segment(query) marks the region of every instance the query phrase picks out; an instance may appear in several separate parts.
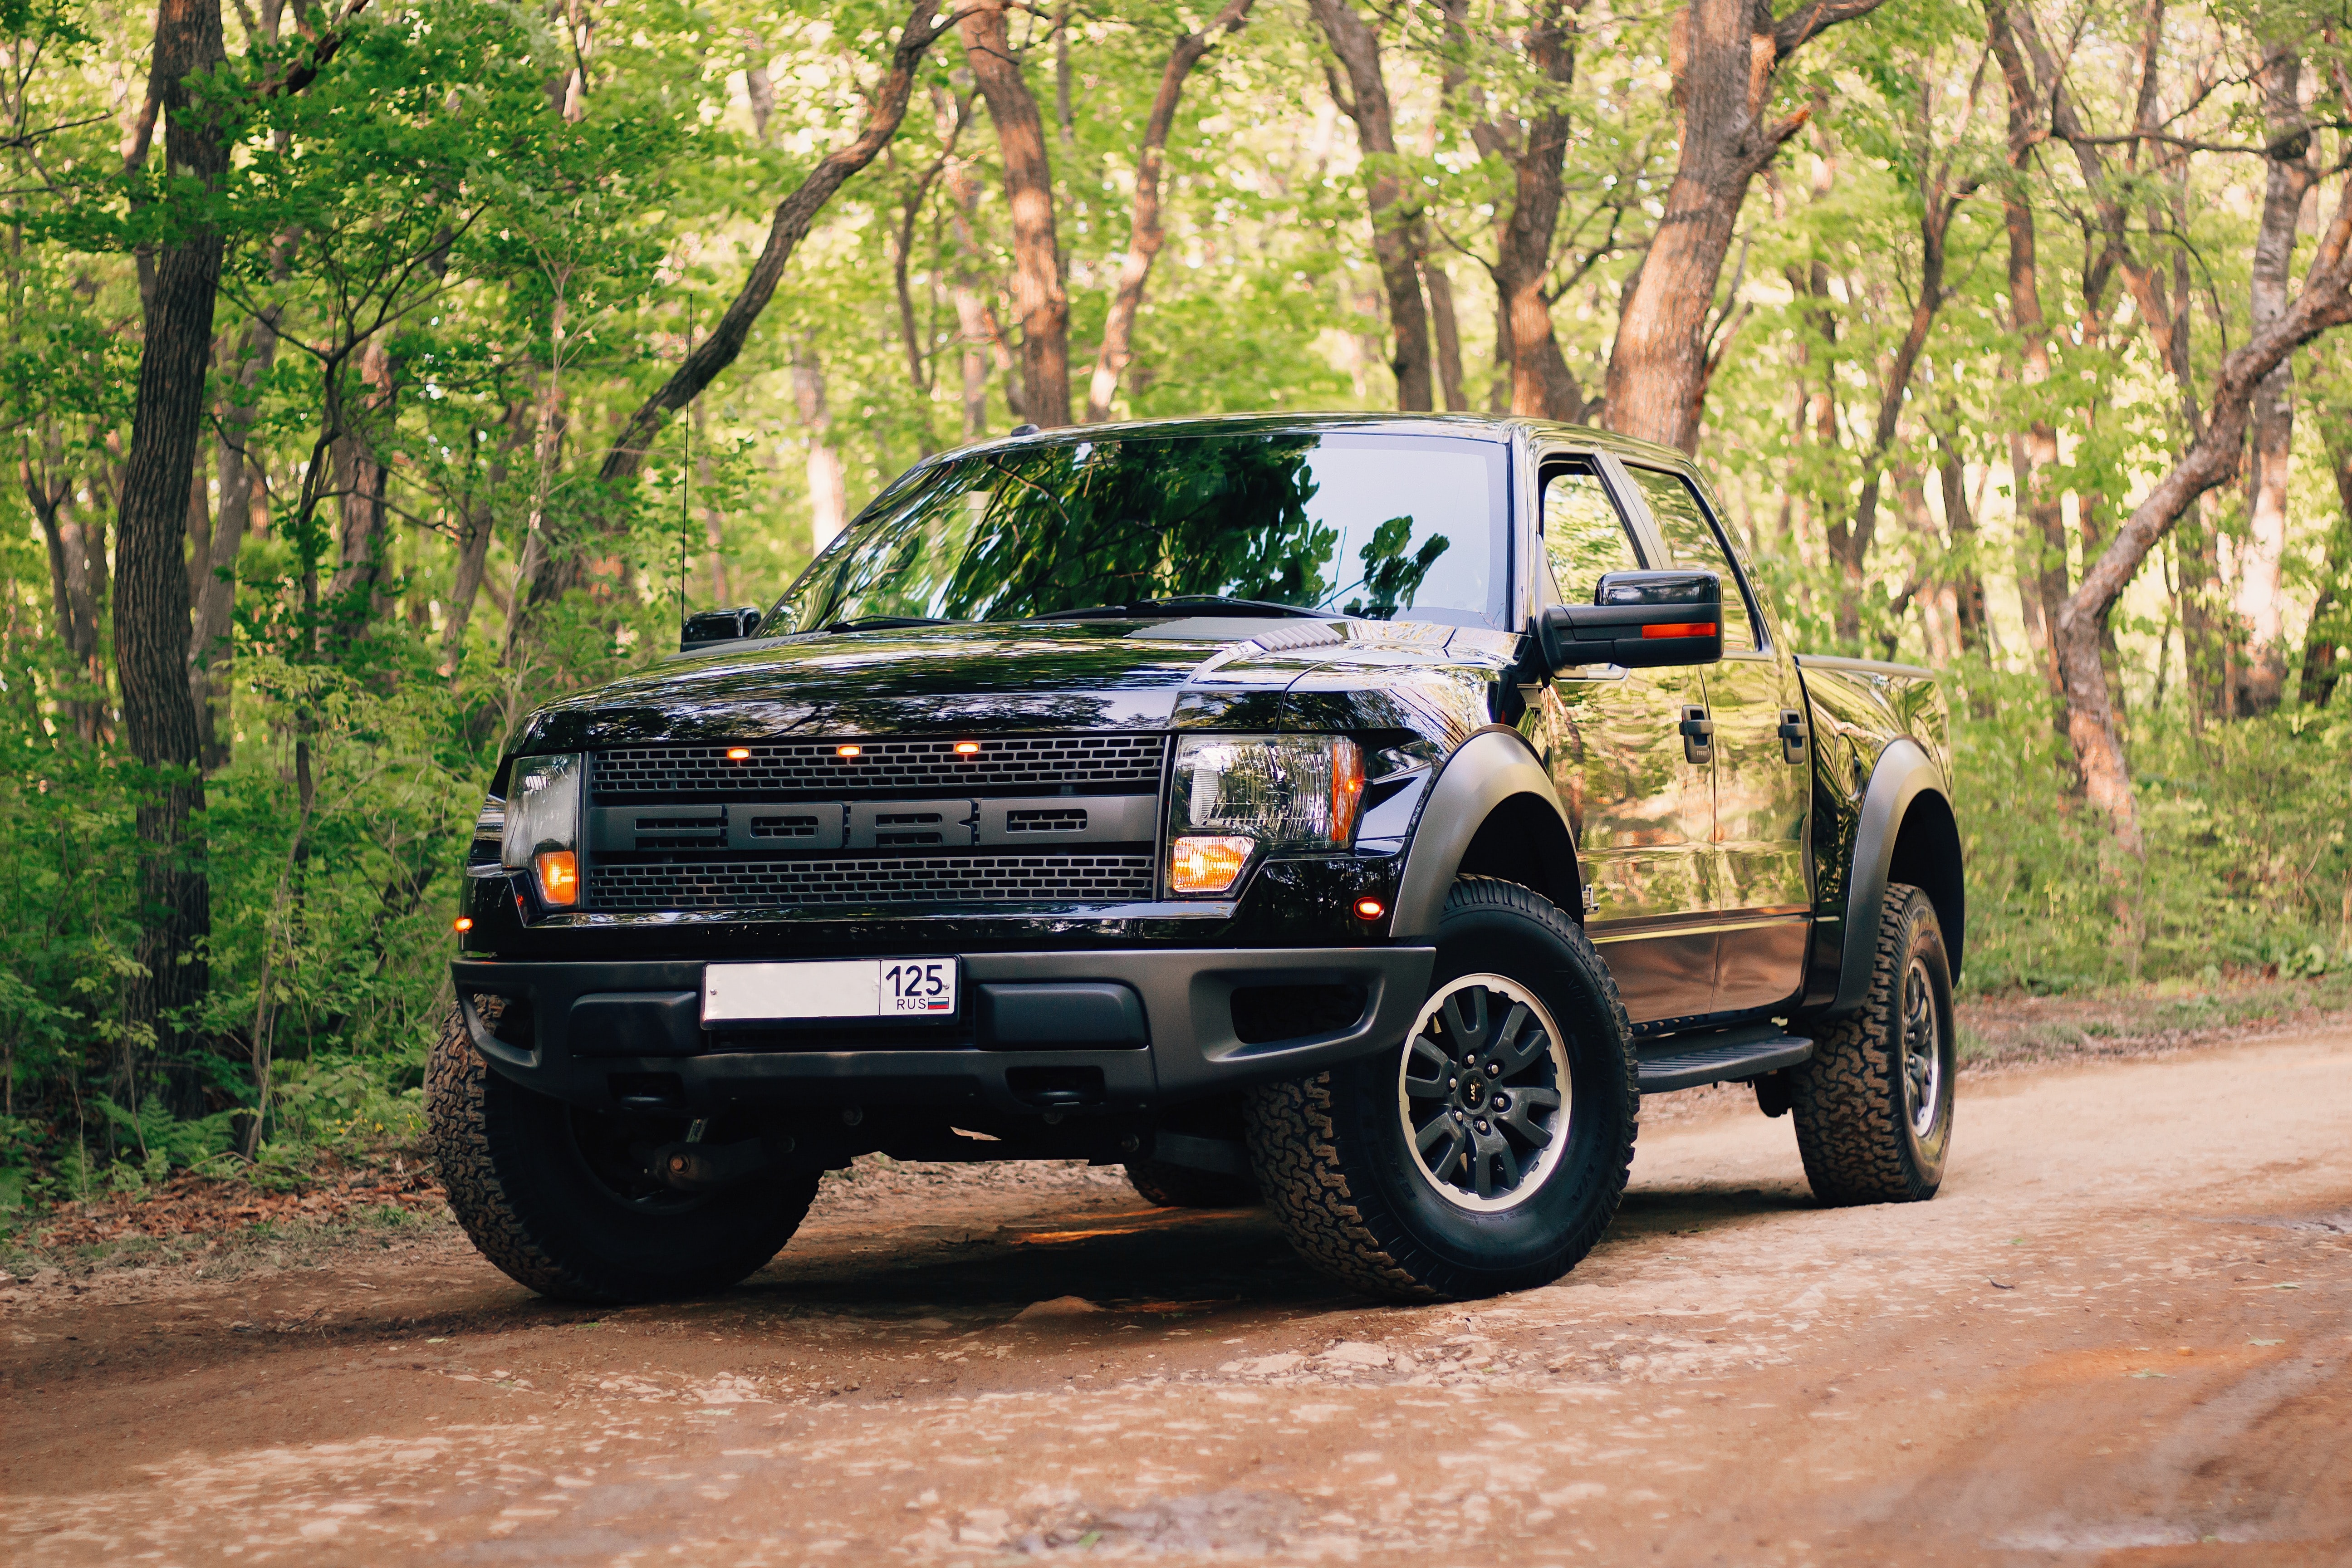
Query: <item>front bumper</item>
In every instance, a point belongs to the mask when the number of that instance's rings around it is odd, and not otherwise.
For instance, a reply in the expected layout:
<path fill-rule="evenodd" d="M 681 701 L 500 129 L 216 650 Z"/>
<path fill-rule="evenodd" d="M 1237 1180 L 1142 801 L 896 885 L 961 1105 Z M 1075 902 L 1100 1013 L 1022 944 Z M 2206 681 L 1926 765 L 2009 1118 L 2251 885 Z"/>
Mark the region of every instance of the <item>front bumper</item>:
<path fill-rule="evenodd" d="M 460 1011 L 476 1047 L 495 1070 L 532 1090 L 590 1108 L 658 1104 L 705 1116 L 736 1109 L 971 1107 L 1003 1116 L 1139 1111 L 1318 1070 L 1402 1041 L 1428 990 L 1433 947 L 1171 949 L 971 953 L 963 956 L 963 1009 L 954 1021 L 706 1030 L 698 1017 L 704 963 L 695 961 L 540 962 L 466 959 L 452 965 Z M 1285 1009 L 1286 998 L 1311 998 L 1318 1005 Z M 501 997 L 503 1008 L 478 1007 L 479 996 Z M 1307 1032 L 1281 1033 L 1294 1020 Z"/>

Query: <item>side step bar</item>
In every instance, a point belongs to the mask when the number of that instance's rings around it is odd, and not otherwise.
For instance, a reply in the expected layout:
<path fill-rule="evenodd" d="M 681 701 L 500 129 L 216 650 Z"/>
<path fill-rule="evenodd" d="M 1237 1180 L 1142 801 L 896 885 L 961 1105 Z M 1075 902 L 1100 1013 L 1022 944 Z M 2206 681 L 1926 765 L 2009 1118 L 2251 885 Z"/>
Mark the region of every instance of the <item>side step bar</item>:
<path fill-rule="evenodd" d="M 1752 1077 L 1801 1063 L 1813 1054 L 1813 1040 L 1784 1033 L 1778 1025 L 1768 1024 L 1674 1037 L 1636 1046 L 1640 1089 L 1645 1093 L 1664 1092 Z"/>

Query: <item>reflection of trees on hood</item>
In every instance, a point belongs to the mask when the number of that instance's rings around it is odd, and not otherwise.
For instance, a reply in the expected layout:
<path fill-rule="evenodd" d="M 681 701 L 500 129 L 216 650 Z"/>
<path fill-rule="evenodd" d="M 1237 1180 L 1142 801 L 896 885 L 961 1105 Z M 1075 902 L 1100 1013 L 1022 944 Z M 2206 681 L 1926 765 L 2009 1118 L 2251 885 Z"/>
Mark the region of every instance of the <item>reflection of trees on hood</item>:
<path fill-rule="evenodd" d="M 1411 608 L 1423 581 L 1451 543 L 1445 534 L 1432 535 L 1412 556 L 1405 553 L 1412 530 L 1412 517 L 1404 515 L 1384 521 L 1359 553 L 1364 566 L 1363 584 L 1370 597 L 1352 599 L 1343 607 L 1347 615 L 1388 620 L 1399 607 Z"/>

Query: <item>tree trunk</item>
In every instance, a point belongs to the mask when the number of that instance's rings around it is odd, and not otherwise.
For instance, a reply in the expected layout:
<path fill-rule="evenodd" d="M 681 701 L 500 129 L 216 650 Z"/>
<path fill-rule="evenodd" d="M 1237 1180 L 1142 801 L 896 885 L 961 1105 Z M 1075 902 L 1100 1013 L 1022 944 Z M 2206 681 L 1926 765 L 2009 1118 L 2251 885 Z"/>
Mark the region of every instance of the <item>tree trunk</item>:
<path fill-rule="evenodd" d="M 965 54 L 997 133 L 1012 224 L 1014 261 L 1013 299 L 1022 331 L 1024 411 L 1029 421 L 1045 428 L 1069 425 L 1067 306 L 1059 250 L 1049 156 L 1042 118 L 1012 47 L 1003 7 L 992 6 L 966 14 L 959 26 Z"/>
<path fill-rule="evenodd" d="M 1695 451 L 1708 368 L 1707 333 L 1717 289 L 1748 185 L 1808 117 L 1807 110 L 1769 124 L 1761 119 L 1776 68 L 1819 31 L 1874 10 L 1881 0 L 1828 0 L 1796 7 L 1780 23 L 1754 0 L 1696 0 L 1672 22 L 1669 50 L 1681 126 L 1678 163 L 1649 248 L 1622 307 L 1605 384 L 1604 418 L 1613 431 Z"/>
<path fill-rule="evenodd" d="M 381 338 L 373 338 L 357 355 L 357 368 L 368 390 L 358 402 L 358 416 L 334 442 L 332 461 L 338 497 L 339 535 L 338 565 L 328 590 L 332 621 L 331 646 L 345 648 L 362 637 L 384 609 L 383 585 L 386 576 L 388 469 L 383 450 L 395 415 L 397 369 Z"/>
<path fill-rule="evenodd" d="M 738 358 L 756 321 L 772 297 L 786 265 L 819 212 L 844 183 L 868 164 L 896 134 L 908 104 L 919 59 L 936 39 L 939 0 L 913 0 L 884 79 L 871 96 L 868 113 L 856 139 L 826 155 L 776 207 L 768 235 L 740 289 L 711 331 L 660 388 L 634 412 L 609 447 L 599 469 L 598 483 L 607 489 L 634 483 L 660 429 Z M 561 596 L 582 580 L 583 560 L 575 554 L 555 559 L 546 551 L 543 539 L 536 531 L 525 541 L 527 598 L 511 619 L 509 645 L 531 611 Z"/>
<path fill-rule="evenodd" d="M 801 422 L 810 434 L 806 472 L 810 500 L 813 546 L 819 552 L 843 530 L 847 521 L 845 476 L 842 463 L 830 440 L 831 416 L 825 402 L 824 377 L 813 343 L 803 343 L 793 357 L 792 376 L 795 401 Z"/>
<path fill-rule="evenodd" d="M 1550 315 L 1552 297 L 1546 289 L 1563 192 L 1562 178 L 1570 124 L 1564 100 L 1575 74 L 1575 16 L 1579 6 L 1555 0 L 1533 10 L 1520 43 L 1528 65 L 1551 92 L 1515 135 L 1489 132 L 1481 138 L 1482 150 L 1504 153 L 1514 168 L 1512 204 L 1499 221 L 1496 258 L 1489 272 L 1498 299 L 1498 329 L 1508 333 L 1512 414 L 1570 421 L 1581 420 L 1588 411 L 1582 389 L 1571 374 L 1559 350 Z"/>
<path fill-rule="evenodd" d="M 1978 528 L 1966 487 L 1965 465 L 1958 452 L 1939 435 L 1939 481 L 1950 549 L 1958 563 L 1948 577 L 1952 593 L 1952 616 L 1959 649 L 1964 654 L 1974 653 L 1985 645 L 1989 617 L 1983 576 L 1977 557 Z"/>
<path fill-rule="evenodd" d="M 1464 412 L 1469 409 L 1456 307 L 1449 274 L 1442 263 L 1425 254 L 1421 264 L 1434 331 L 1438 380 L 1447 411 Z"/>
<path fill-rule="evenodd" d="M 258 414 L 258 385 L 273 365 L 278 349 L 280 307 L 272 305 L 255 317 L 238 338 L 235 376 L 219 412 L 215 447 L 219 495 L 209 550 L 191 563 L 204 568 L 195 586 L 189 672 L 192 700 L 196 704 L 204 768 L 209 773 L 226 766 L 230 760 L 228 672 L 234 657 L 230 640 L 236 598 L 236 566 L 253 519 L 256 461 L 247 448 L 248 438 Z"/>
<path fill-rule="evenodd" d="M 1202 31 L 1183 37 L 1172 49 L 1148 116 L 1138 155 L 1129 240 L 1089 384 L 1085 422 L 1097 424 L 1109 417 L 1111 401 L 1130 358 L 1132 331 L 1151 267 L 1166 238 L 1160 219 L 1164 148 L 1186 78 L 1216 41 L 1216 34 L 1237 32 L 1244 24 L 1255 0 L 1230 0 Z"/>
<path fill-rule="evenodd" d="M 86 514 L 75 502 L 76 479 L 62 463 L 62 436 L 51 426 L 45 433 L 45 460 L 37 464 L 29 456 L 20 463 L 20 478 L 26 499 L 43 531 L 51 570 L 55 626 L 73 668 L 75 687 L 62 697 L 59 707 L 68 725 L 85 743 L 97 744 L 107 733 L 106 671 L 100 635 L 106 598 L 106 541 L 102 509 L 93 504 Z"/>
<path fill-rule="evenodd" d="M 2252 399 L 2262 380 L 2301 344 L 2352 318 L 2352 190 L 2347 190 L 2315 251 L 2301 291 L 2275 320 L 2224 359 L 2214 381 L 2202 431 L 2172 468 L 2149 492 L 2088 571 L 2061 614 L 2056 631 L 2066 698 L 2068 732 L 2092 802 L 2111 816 L 2119 843 L 2136 858 L 2145 850 L 2101 652 L 2108 616 L 2153 546 L 2200 495 L 2231 479 L 2242 461 Z"/>
<path fill-rule="evenodd" d="M 1416 232 L 1420 216 L 1419 203 L 1408 200 L 1399 164 L 1393 112 L 1385 79 L 1377 30 L 1356 14 L 1349 0 L 1308 0 L 1308 12 L 1326 37 L 1349 81 L 1343 89 L 1334 75 L 1330 83 L 1336 103 L 1357 127 L 1376 260 L 1385 291 L 1392 342 L 1391 366 L 1401 411 L 1431 411 L 1434 405 L 1429 328 L 1422 294 Z"/>
<path fill-rule="evenodd" d="M 508 405 L 500 420 L 499 443 L 478 486 L 469 486 L 462 499 L 457 558 L 442 632 L 442 668 L 453 677 L 461 666 L 467 633 L 477 599 L 485 585 L 488 553 L 494 540 L 495 520 L 514 453 L 521 448 L 527 437 L 530 404 L 520 401 Z"/>
<path fill-rule="evenodd" d="M 2268 712 L 2282 700 L 2286 676 L 2283 577 L 2288 524 L 2287 502 L 2294 423 L 2292 357 L 2281 361 L 2257 389 L 2252 411 L 2247 542 L 2241 555 L 2235 605 L 2248 645 L 2236 705 L 2241 715 Z M 2251 268 L 2251 325 L 2256 332 L 2276 320 L 2285 307 L 2296 226 L 2305 195 L 2316 177 L 2310 160 L 2312 139 L 2303 116 L 2298 92 L 2302 63 L 2291 44 L 2271 43 L 2263 68 L 2264 130 L 2268 146 L 2266 186 Z"/>
<path fill-rule="evenodd" d="M 114 640 L 126 741 L 139 762 L 160 773 L 138 805 L 142 924 L 137 952 L 141 971 L 127 987 L 124 1022 L 132 1031 L 152 1028 L 158 1055 L 170 1073 L 172 1108 L 184 1114 L 200 1109 L 204 1077 L 187 1058 L 198 1027 L 188 1015 L 208 988 L 205 948 L 211 931 L 203 835 L 195 821 L 204 807 L 200 731 L 186 674 L 190 627 L 184 548 L 190 489 L 202 436 L 222 237 L 181 215 L 171 237 L 158 247 L 152 289 L 143 305 L 142 351 L 120 508 L 115 567 Z M 227 148 L 214 113 L 191 89 L 189 76 L 209 72 L 226 59 L 218 0 L 159 0 L 149 90 L 166 116 L 167 153 L 173 170 L 210 190 L 227 168 Z"/>

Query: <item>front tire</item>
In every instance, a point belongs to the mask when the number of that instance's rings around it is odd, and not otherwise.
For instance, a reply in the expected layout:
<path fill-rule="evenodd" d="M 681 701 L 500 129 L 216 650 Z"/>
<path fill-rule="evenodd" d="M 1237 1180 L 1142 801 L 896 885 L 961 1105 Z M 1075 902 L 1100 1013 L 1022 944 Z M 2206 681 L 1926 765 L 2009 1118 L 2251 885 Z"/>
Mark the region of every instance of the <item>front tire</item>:
<path fill-rule="evenodd" d="M 1881 908 L 1870 987 L 1863 1008 L 1817 1040 L 1813 1057 L 1790 1071 L 1793 1119 L 1803 1164 L 1817 1199 L 1828 1205 L 1922 1201 L 1934 1197 L 1944 1174 L 1953 1119 L 1956 1039 L 1948 959 L 1934 906 L 1922 889 L 1892 883 Z"/>
<path fill-rule="evenodd" d="M 1612 1222 L 1626 1182 L 1638 1121 L 1639 1092 L 1626 1016 L 1608 971 L 1580 930 L 1558 908 L 1521 886 L 1482 877 L 1457 880 L 1441 920 L 1431 994 L 1405 1041 L 1304 1080 L 1264 1086 L 1250 1094 L 1248 1142 L 1257 1183 L 1294 1247 L 1320 1271 L 1364 1293 L 1400 1300 L 1475 1298 L 1549 1283 L 1581 1261 Z"/>
<path fill-rule="evenodd" d="M 484 1256 L 519 1284 L 553 1299 L 587 1302 L 633 1301 L 703 1294 L 727 1288 L 759 1269 L 776 1255 L 798 1227 L 820 1184 L 816 1173 L 770 1174 L 707 1194 L 679 1193 L 654 1183 L 636 1160 L 635 1149 L 678 1138 L 686 1120 L 672 1128 L 575 1108 L 524 1089 L 486 1066 L 453 1007 L 428 1064 L 425 1089 L 427 1121 L 445 1188 L 454 1215 Z"/>

